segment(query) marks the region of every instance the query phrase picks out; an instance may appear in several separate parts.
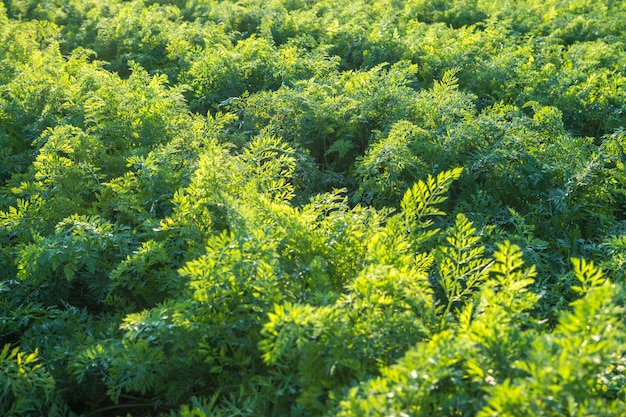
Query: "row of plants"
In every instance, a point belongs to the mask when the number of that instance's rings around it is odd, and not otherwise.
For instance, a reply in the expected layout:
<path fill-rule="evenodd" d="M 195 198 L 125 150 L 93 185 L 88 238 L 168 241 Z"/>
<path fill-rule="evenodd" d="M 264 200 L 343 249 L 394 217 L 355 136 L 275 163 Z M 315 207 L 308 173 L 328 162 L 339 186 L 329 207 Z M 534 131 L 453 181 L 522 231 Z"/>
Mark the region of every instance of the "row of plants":
<path fill-rule="evenodd" d="M 348 5 L 324 0 L 55 1 L 7 0 L 0 8 L 0 416 L 334 416 L 417 415 L 432 416 L 625 415 L 626 405 L 623 265 L 626 261 L 626 131 L 626 3 L 618 0 L 471 0 L 351 1 Z"/>

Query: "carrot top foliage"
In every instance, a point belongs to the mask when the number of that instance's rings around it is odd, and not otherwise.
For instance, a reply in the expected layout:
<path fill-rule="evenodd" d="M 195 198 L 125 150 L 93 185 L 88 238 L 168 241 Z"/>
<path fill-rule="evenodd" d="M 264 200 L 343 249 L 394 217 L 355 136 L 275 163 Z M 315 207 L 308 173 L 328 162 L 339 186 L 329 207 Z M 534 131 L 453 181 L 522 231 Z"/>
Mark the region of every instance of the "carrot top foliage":
<path fill-rule="evenodd" d="M 175 0 L 7 0 L 0 3 L 0 416 L 117 416 L 553 416 L 626 416 L 626 325 L 624 321 L 626 245 L 626 2 L 619 0 L 352 0 Z"/>

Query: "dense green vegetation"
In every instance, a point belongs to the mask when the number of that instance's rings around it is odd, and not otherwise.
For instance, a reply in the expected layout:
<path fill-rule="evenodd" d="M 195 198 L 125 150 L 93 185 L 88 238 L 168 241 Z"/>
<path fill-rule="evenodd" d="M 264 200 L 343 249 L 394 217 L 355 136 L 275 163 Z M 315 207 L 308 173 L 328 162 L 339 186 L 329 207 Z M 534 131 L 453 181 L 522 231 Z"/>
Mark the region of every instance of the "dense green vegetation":
<path fill-rule="evenodd" d="M 175 0 L 8 0 L 0 5 L 0 416 L 480 416 L 626 416 L 626 18 L 626 0 Z"/>

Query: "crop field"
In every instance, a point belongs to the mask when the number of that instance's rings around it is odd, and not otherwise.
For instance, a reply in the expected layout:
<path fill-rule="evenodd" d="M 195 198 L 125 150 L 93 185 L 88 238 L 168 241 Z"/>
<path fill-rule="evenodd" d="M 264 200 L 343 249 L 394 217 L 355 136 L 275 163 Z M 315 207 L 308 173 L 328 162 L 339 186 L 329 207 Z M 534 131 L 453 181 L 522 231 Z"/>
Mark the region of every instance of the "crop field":
<path fill-rule="evenodd" d="M 626 417 L 626 0 L 6 0 L 0 3 L 0 416 L 13 417 L 355 417 L 359 416 L 436 417 Z"/>

